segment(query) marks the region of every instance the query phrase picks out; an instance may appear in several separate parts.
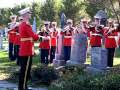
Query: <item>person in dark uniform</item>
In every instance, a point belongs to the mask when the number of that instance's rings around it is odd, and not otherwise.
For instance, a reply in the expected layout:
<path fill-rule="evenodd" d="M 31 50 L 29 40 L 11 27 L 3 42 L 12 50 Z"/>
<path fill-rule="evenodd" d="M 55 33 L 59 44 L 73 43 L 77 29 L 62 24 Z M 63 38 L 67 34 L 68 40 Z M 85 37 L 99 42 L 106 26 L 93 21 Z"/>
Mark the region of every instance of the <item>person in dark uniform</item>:
<path fill-rule="evenodd" d="M 50 33 L 49 27 L 49 23 L 50 22 L 46 21 L 44 22 L 44 26 L 39 33 L 39 34 L 41 38 L 40 45 L 39 43 L 40 55 L 41 63 L 44 64 L 48 65 L 49 63 L 49 57 L 50 43 L 50 36 L 48 35 L 50 35 L 49 31 Z"/>
<path fill-rule="evenodd" d="M 103 28 L 106 30 L 104 30 L 105 42 L 105 48 L 107 49 L 108 53 L 107 57 L 108 55 L 107 60 L 107 66 L 109 67 L 113 67 L 113 62 L 115 50 L 116 46 L 117 48 L 117 43 L 115 38 L 116 38 L 118 34 L 117 31 L 117 29 L 116 31 L 113 24 L 113 20 L 111 18 L 110 20 L 109 18 L 107 27 Z"/>
<path fill-rule="evenodd" d="M 17 16 L 15 15 L 11 15 L 13 16 L 10 16 L 11 23 L 9 23 L 8 28 L 9 29 L 8 34 L 9 50 L 9 58 L 12 62 L 13 61 L 16 59 L 15 52 L 15 48 L 14 41 L 16 33 L 15 31 L 16 23 Z"/>
<path fill-rule="evenodd" d="M 95 17 L 95 22 L 94 26 L 93 26 L 89 28 L 90 32 L 90 43 L 91 47 L 101 47 L 102 46 L 102 42 L 103 30 L 102 26 L 100 24 L 100 17 L 95 16 L 94 19 Z"/>
<path fill-rule="evenodd" d="M 52 22 L 51 25 L 52 23 L 52 28 L 50 30 L 50 63 L 53 63 L 53 59 L 55 58 L 55 54 L 57 41 L 58 30 L 56 29 L 58 29 L 57 26 L 57 22 Z"/>
<path fill-rule="evenodd" d="M 73 21 L 70 19 L 68 19 L 67 22 L 67 24 L 64 29 L 65 30 L 64 33 L 63 46 L 64 44 L 64 57 L 65 61 L 66 61 L 70 60 L 71 48 L 72 37 L 72 33 L 74 30 L 73 25 Z"/>
<path fill-rule="evenodd" d="M 30 74 L 32 63 L 32 58 L 34 54 L 34 41 L 37 41 L 39 39 L 38 35 L 33 32 L 32 29 L 31 24 L 30 26 L 29 19 L 31 18 L 31 14 L 29 6 L 28 8 L 26 8 L 22 10 L 19 11 L 19 14 L 22 16 L 23 20 L 21 24 L 19 26 L 20 42 L 19 56 L 20 66 L 19 80 L 18 89 L 18 90 L 31 90 L 29 89 L 28 89 L 27 84 L 27 83 L 30 78 Z"/>

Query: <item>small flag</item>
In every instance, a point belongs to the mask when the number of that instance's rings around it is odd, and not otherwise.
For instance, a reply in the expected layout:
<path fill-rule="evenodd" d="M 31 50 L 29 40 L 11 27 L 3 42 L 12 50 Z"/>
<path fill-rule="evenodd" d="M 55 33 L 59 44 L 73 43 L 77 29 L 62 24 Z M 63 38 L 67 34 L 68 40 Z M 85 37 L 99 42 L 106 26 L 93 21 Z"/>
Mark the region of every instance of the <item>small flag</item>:
<path fill-rule="evenodd" d="M 33 32 L 36 33 L 37 32 L 36 21 L 36 17 L 34 17 L 32 28 Z"/>

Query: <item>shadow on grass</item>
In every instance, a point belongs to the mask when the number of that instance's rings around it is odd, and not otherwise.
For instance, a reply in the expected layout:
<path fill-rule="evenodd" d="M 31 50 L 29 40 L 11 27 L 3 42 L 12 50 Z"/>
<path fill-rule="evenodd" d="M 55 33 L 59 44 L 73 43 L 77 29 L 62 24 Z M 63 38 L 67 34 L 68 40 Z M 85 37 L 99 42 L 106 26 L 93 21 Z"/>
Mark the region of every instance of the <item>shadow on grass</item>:
<path fill-rule="evenodd" d="M 120 58 L 120 48 L 118 49 L 116 49 L 115 56 L 115 57 Z"/>

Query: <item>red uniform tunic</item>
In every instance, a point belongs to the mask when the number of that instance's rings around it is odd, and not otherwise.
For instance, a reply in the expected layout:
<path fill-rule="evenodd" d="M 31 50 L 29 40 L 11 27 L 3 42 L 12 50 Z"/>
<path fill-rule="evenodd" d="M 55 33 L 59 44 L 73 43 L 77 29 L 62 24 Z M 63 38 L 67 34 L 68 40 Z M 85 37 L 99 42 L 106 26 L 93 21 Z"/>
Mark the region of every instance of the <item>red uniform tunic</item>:
<path fill-rule="evenodd" d="M 38 35 L 33 32 L 32 29 L 31 25 L 27 24 L 26 22 L 22 22 L 19 26 L 20 40 L 20 47 L 19 56 L 30 56 L 34 55 L 34 45 L 33 41 L 35 41 L 39 39 Z"/>
<path fill-rule="evenodd" d="M 50 32 L 50 45 L 52 46 L 56 46 L 57 37 L 58 33 L 57 31 L 53 31 L 55 32 Z"/>
<path fill-rule="evenodd" d="M 44 49 L 50 49 L 50 40 L 49 39 L 45 40 L 43 38 L 39 45 L 39 48 Z M 42 37 L 46 38 L 44 37 L 48 38 L 49 36 L 47 32 L 40 32 L 40 36 L 44 36 Z"/>
<path fill-rule="evenodd" d="M 72 31 L 75 29 L 71 28 L 70 27 L 69 31 L 65 31 L 64 34 L 63 45 L 66 46 L 71 46 L 72 40 Z M 61 34 L 62 34 L 62 33 L 61 32 Z"/>
<path fill-rule="evenodd" d="M 104 31 L 105 41 L 105 48 L 116 48 L 117 46 L 116 39 L 115 41 L 115 36 L 117 36 L 117 31 L 114 31 L 109 34 L 108 33 L 109 29 L 107 29 Z"/>
<path fill-rule="evenodd" d="M 15 29 L 11 29 L 13 30 L 8 31 L 8 39 L 10 43 L 14 43 L 15 38 L 16 34 Z"/>
<path fill-rule="evenodd" d="M 102 43 L 102 37 L 103 31 L 102 30 L 98 31 L 97 31 L 95 27 L 93 27 L 89 30 L 91 31 L 90 38 L 90 45 L 93 46 L 101 47 Z"/>
<path fill-rule="evenodd" d="M 15 28 L 16 32 L 15 30 L 16 33 L 14 43 L 16 45 L 20 45 L 20 38 L 19 29 L 18 31 L 19 27 L 17 27 Z"/>
<path fill-rule="evenodd" d="M 119 40 L 118 43 L 120 47 L 120 36 L 119 37 Z M 119 35 L 120 35 L 120 27 L 118 31 Z"/>

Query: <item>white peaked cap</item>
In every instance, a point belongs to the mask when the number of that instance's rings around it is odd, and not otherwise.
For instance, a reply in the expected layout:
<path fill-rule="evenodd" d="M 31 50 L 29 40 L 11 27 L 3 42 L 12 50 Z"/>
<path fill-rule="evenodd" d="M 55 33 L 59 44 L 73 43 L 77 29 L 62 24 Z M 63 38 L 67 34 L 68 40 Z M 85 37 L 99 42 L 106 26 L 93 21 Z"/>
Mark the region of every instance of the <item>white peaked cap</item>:
<path fill-rule="evenodd" d="M 113 23 L 113 19 L 111 18 L 110 17 L 107 21 L 110 23 Z"/>
<path fill-rule="evenodd" d="M 53 22 L 51 23 L 57 25 L 57 22 Z"/>
<path fill-rule="evenodd" d="M 12 15 L 11 14 L 10 19 L 15 18 L 18 16 L 16 15 Z"/>
<path fill-rule="evenodd" d="M 31 12 L 30 9 L 30 7 L 26 7 L 28 8 L 25 8 L 19 11 L 18 13 L 21 15 L 23 15 L 29 12 Z"/>
<path fill-rule="evenodd" d="M 97 15 L 95 15 L 94 18 L 99 19 L 101 19 L 101 16 Z"/>
<path fill-rule="evenodd" d="M 73 23 L 73 20 L 72 19 L 68 19 L 67 22 L 68 23 Z"/>
<path fill-rule="evenodd" d="M 49 21 L 45 21 L 44 24 L 50 24 L 50 22 Z"/>
<path fill-rule="evenodd" d="M 80 22 L 89 22 L 90 20 L 86 18 L 84 18 L 80 20 L 82 21 Z"/>

